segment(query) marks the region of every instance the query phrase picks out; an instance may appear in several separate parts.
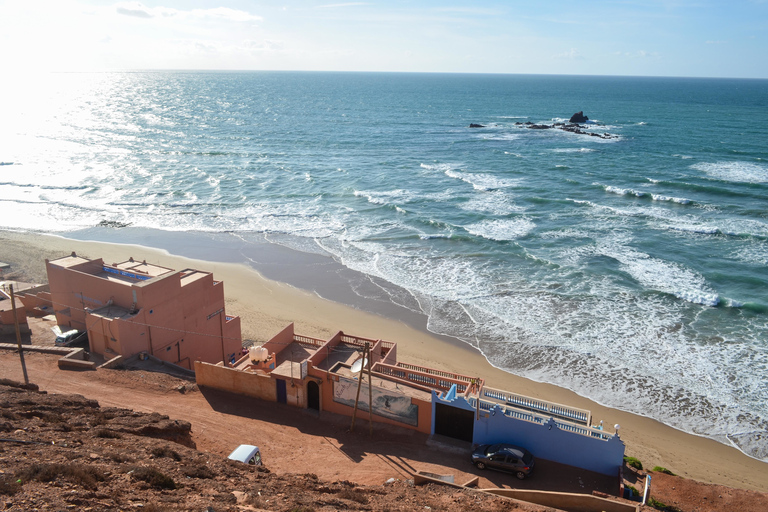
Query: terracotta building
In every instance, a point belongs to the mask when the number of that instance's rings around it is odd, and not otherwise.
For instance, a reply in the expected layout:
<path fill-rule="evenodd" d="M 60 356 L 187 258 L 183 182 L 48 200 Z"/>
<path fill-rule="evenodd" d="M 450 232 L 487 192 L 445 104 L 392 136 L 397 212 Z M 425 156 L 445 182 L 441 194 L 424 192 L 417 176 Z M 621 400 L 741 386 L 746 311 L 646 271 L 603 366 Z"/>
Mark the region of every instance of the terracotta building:
<path fill-rule="evenodd" d="M 506 442 L 526 447 L 541 458 L 612 476 L 618 475 L 623 464 L 624 446 L 617 433 L 604 432 L 602 425 L 593 425 L 591 411 L 485 386 L 485 379 L 407 363 L 397 360 L 397 343 L 349 335 L 341 331 L 326 340 L 296 334 L 292 323 L 263 345 L 250 347 L 248 353 L 231 365 L 196 362 L 195 370 L 197 385 L 306 409 L 356 417 L 363 428 L 374 421 L 466 442 L 466 446 Z"/>
<path fill-rule="evenodd" d="M 87 331 L 90 351 L 107 359 L 120 355 L 126 357 L 145 352 L 158 358 L 192 370 L 196 361 L 215 362 L 228 362 L 240 355 L 242 343 L 239 317 L 226 316 L 223 283 L 213 279 L 212 273 L 193 269 L 175 270 L 131 259 L 124 262 L 107 264 L 101 259 L 86 259 L 73 253 L 69 256 L 46 262 L 51 298 L 57 322 L 63 331 L 67 328 Z"/>

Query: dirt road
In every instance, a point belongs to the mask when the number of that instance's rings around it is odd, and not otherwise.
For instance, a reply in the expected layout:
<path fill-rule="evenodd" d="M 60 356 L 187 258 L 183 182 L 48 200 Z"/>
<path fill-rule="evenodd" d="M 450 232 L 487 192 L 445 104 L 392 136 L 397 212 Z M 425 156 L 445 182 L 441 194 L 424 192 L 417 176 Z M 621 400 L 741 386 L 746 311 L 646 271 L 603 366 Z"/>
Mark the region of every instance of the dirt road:
<path fill-rule="evenodd" d="M 367 417 L 359 418 L 354 432 L 349 432 L 350 418 L 327 413 L 314 414 L 291 407 L 212 390 L 198 390 L 193 382 L 161 373 L 136 370 L 110 370 L 82 371 L 60 370 L 57 365 L 58 356 L 26 352 L 25 358 L 30 381 L 49 393 L 73 393 L 98 400 L 101 406 L 121 407 L 143 412 L 157 412 L 175 419 L 183 419 L 192 423 L 192 436 L 199 450 L 226 456 L 233 448 L 242 443 L 255 444 L 262 447 L 263 455 L 272 472 L 311 473 L 326 481 L 347 480 L 366 485 L 383 483 L 390 478 L 407 479 L 411 471 L 422 470 L 440 474 L 452 474 L 458 484 L 480 475 L 480 487 L 515 487 L 588 493 L 594 490 L 616 494 L 617 480 L 543 461 L 537 465 L 537 475 L 529 480 L 520 481 L 507 474 L 479 471 L 468 463 L 468 447 L 433 444 L 424 434 L 374 423 L 371 436 Z M 18 353 L 3 350 L 0 354 L 0 376 L 23 382 Z"/>

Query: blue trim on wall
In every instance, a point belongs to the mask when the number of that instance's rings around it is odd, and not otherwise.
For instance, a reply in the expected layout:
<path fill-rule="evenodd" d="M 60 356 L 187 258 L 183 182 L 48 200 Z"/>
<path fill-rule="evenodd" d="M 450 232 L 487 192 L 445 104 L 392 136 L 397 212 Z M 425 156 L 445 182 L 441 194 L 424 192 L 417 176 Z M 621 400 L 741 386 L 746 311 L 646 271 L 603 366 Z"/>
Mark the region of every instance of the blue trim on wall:
<path fill-rule="evenodd" d="M 559 428 L 557 422 L 551 418 L 543 423 L 536 423 L 506 416 L 500 407 L 494 406 L 489 413 L 482 411 L 479 418 L 475 417 L 473 443 L 478 445 L 504 442 L 521 446 L 529 450 L 535 457 L 581 468 L 607 475 L 616 476 L 623 463 L 625 446 L 617 434 L 606 440 L 574 433 Z M 455 397 L 451 400 L 443 399 L 433 391 L 432 396 L 432 434 L 434 430 L 436 404 L 440 403 L 465 410 L 475 410 L 464 397 Z"/>

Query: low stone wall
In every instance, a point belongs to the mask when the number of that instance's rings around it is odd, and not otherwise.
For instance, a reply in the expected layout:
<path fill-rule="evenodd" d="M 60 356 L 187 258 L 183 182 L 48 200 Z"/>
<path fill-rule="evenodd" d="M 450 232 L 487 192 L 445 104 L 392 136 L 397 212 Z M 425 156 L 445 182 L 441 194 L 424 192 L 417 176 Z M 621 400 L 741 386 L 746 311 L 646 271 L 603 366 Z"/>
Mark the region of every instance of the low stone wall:
<path fill-rule="evenodd" d="M 482 491 L 523 501 L 572 512 L 638 512 L 638 506 L 626 503 L 610 500 L 596 496 L 584 494 L 567 493 L 518 489 L 482 489 Z"/>
<path fill-rule="evenodd" d="M 195 361 L 195 377 L 197 385 L 248 396 L 268 401 L 277 402 L 276 386 L 275 382 L 269 375 L 238 370 L 224 367 L 219 364 L 213 364 Z"/>

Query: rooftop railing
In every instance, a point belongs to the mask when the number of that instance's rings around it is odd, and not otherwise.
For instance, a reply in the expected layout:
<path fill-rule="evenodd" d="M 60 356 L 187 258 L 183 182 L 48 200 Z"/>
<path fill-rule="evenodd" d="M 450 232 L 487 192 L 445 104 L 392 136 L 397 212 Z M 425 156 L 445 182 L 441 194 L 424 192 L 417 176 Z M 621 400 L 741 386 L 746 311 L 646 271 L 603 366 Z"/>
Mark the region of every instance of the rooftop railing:
<path fill-rule="evenodd" d="M 552 419 L 560 430 L 561 430 L 606 441 L 612 438 L 615 434 L 604 432 L 601 428 L 575 424 L 571 422 L 561 420 L 555 417 L 521 409 L 508 405 L 497 402 L 493 402 L 480 400 L 480 410 L 489 414 L 493 414 L 494 406 L 505 416 L 519 420 L 533 422 L 531 423 L 543 424 Z M 467 401 L 473 408 L 477 408 L 477 398 L 471 398 Z"/>
<path fill-rule="evenodd" d="M 505 391 L 489 388 L 484 388 L 482 392 L 483 397 L 487 398 L 496 403 L 508 405 L 518 408 L 546 414 L 550 416 L 585 425 L 589 425 L 591 420 L 591 411 L 570 407 L 555 403 L 537 399 Z"/>
<path fill-rule="evenodd" d="M 373 368 L 376 372 L 410 382 L 420 386 L 435 390 L 444 391 L 448 391 L 453 385 L 457 385 L 457 393 L 463 393 L 467 387 L 466 381 L 455 379 L 449 376 L 456 375 L 436 370 L 429 372 L 428 369 L 416 366 L 399 363 L 395 366 L 377 363 Z"/>
<path fill-rule="evenodd" d="M 302 345 L 308 345 L 312 347 L 320 347 L 322 346 L 327 342 L 322 340 L 305 336 L 299 335 L 294 334 L 293 341 Z"/>

